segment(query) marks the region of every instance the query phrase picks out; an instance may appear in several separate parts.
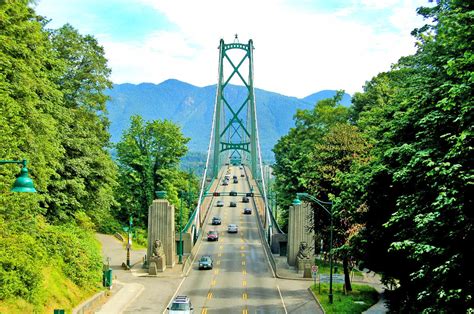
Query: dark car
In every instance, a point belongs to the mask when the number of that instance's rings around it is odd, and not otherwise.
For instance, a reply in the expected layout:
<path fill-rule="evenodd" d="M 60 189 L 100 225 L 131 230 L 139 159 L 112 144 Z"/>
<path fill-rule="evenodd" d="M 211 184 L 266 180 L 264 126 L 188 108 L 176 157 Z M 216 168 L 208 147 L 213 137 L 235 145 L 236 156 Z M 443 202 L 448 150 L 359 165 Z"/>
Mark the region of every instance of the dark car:
<path fill-rule="evenodd" d="M 242 177 L 245 177 L 245 174 L 243 173 L 242 172 L 240 176 Z"/>
<path fill-rule="evenodd" d="M 232 207 L 237 207 L 237 206 L 236 202 L 231 201 L 229 206 Z"/>
<path fill-rule="evenodd" d="M 244 209 L 243 213 L 246 214 L 252 214 L 252 209 L 250 208 L 244 208 Z"/>
<path fill-rule="evenodd" d="M 211 257 L 209 256 L 202 256 L 199 261 L 199 269 L 212 269 L 213 267 L 213 262 Z"/>
<path fill-rule="evenodd" d="M 245 196 L 243 197 L 242 198 L 242 202 L 245 203 L 249 203 L 249 198 Z"/>
<path fill-rule="evenodd" d="M 236 178 L 234 178 L 233 181 L 234 184 L 238 183 L 238 179 Z"/>
<path fill-rule="evenodd" d="M 207 237 L 208 241 L 218 241 L 219 237 L 219 235 L 217 231 L 213 230 L 212 230 L 207 233 Z"/>
<path fill-rule="evenodd" d="M 212 225 L 220 225 L 221 223 L 221 218 L 219 217 L 213 217 L 212 220 Z"/>
<path fill-rule="evenodd" d="M 230 191 L 229 195 L 232 196 L 237 196 L 237 192 L 235 191 Z"/>
<path fill-rule="evenodd" d="M 216 207 L 223 207 L 224 206 L 224 202 L 222 200 L 218 200 L 216 203 Z"/>

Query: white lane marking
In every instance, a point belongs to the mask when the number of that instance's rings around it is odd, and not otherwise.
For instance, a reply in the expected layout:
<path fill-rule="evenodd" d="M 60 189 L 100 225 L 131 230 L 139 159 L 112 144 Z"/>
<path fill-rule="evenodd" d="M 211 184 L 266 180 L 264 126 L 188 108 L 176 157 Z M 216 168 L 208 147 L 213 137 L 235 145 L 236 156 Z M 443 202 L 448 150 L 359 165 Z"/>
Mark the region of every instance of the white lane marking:
<path fill-rule="evenodd" d="M 277 287 L 282 303 L 285 313 L 286 314 L 288 313 L 285 305 L 284 300 L 283 298 L 278 284 L 277 283 Z"/>
<path fill-rule="evenodd" d="M 184 277 L 181 281 L 175 292 L 172 297 L 167 304 L 167 307 L 169 307 L 169 306 L 174 299 L 178 292 L 181 286 L 187 277 Z M 167 311 L 166 307 L 162 313 L 165 314 L 166 314 Z"/>

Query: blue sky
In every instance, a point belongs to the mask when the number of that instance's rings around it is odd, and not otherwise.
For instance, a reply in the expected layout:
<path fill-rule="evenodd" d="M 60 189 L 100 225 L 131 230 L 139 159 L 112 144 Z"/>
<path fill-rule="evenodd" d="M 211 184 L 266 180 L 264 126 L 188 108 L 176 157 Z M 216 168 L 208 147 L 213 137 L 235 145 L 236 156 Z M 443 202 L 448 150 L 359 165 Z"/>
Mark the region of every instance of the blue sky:
<path fill-rule="evenodd" d="M 38 13 L 51 19 L 49 26 L 54 29 L 68 22 L 82 33 L 94 35 L 105 48 L 114 83 L 135 83 L 146 82 L 159 83 L 167 79 L 174 78 L 199 86 L 214 85 L 217 81 L 218 44 L 221 37 L 227 42 L 232 42 L 236 32 L 241 42 L 254 41 L 254 74 L 256 87 L 296 97 L 303 97 L 323 89 L 344 89 L 351 94 L 362 89 L 364 83 L 379 72 L 388 70 L 401 56 L 414 53 L 414 38 L 410 36 L 411 29 L 422 26 L 424 22 L 416 13 L 416 7 L 431 4 L 425 0 L 214 0 L 39 0 L 35 8 Z"/>

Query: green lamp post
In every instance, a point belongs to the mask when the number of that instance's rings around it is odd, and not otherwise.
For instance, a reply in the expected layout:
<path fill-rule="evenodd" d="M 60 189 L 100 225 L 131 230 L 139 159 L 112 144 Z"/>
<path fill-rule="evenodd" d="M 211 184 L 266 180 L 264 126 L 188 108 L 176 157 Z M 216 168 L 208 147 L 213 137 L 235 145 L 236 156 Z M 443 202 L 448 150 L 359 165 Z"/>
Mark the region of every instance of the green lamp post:
<path fill-rule="evenodd" d="M 329 303 L 332 304 L 333 302 L 333 292 L 332 288 L 333 276 L 333 254 L 332 250 L 333 238 L 333 221 L 332 202 L 326 202 L 322 201 L 311 195 L 307 193 L 296 193 L 296 197 L 293 201 L 293 205 L 301 205 L 300 197 L 302 198 L 306 198 L 312 201 L 317 204 L 324 209 L 326 213 L 330 215 L 330 246 L 329 250 L 330 252 L 329 256 L 330 268 L 330 281 L 329 296 L 328 294 L 329 299 Z M 331 210 L 329 210 L 323 205 L 331 205 Z"/>
<path fill-rule="evenodd" d="M 32 193 L 36 192 L 33 181 L 28 175 L 28 170 L 26 166 L 28 160 L 24 159 L 22 160 L 0 160 L 0 165 L 7 164 L 21 164 L 22 166 L 20 173 L 20 174 L 15 181 L 11 190 L 13 192 L 32 192 Z"/>

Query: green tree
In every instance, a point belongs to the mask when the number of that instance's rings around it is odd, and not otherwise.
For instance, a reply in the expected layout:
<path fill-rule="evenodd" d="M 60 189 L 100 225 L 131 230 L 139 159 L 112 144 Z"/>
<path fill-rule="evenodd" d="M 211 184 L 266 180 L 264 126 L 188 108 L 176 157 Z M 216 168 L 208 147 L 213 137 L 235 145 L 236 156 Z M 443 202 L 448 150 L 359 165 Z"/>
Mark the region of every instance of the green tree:
<path fill-rule="evenodd" d="M 112 84 L 109 79 L 110 73 L 103 49 L 91 35 L 82 36 L 71 25 L 65 25 L 59 29 L 50 31 L 50 37 L 56 57 L 61 60 L 63 65 L 56 81 L 63 94 L 62 104 L 67 110 L 68 114 L 62 117 L 62 121 L 59 125 L 62 144 L 64 151 L 58 172 L 62 180 L 56 180 L 49 188 L 47 203 L 47 217 L 52 220 L 67 220 L 76 213 L 82 211 L 86 212 L 98 226 L 105 224 L 110 218 L 110 209 L 115 203 L 113 196 L 113 188 L 116 183 L 116 168 L 107 149 L 109 145 L 108 120 L 106 116 L 106 102 L 108 98 L 105 94 L 106 88 L 111 88 Z"/>
<path fill-rule="evenodd" d="M 358 204 L 346 194 L 345 201 L 360 210 L 358 218 L 364 225 L 358 236 L 354 237 L 353 247 L 357 248 L 367 267 L 383 273 L 384 279 L 397 284 L 395 289 L 388 294 L 391 310 L 399 312 L 447 312 L 459 313 L 472 311 L 474 284 L 467 265 L 471 263 L 469 248 L 472 242 L 473 229 L 472 198 L 468 196 L 473 183 L 473 170 L 469 165 L 472 160 L 472 118 L 473 88 L 472 71 L 474 67 L 473 48 L 473 4 L 469 2 L 441 0 L 433 8 L 420 8 L 418 13 L 436 22 L 413 31 L 420 43 L 416 55 L 402 58 L 392 72 L 396 76 L 403 76 L 403 81 L 392 80 L 390 84 L 395 87 L 394 94 L 389 97 L 389 110 L 382 110 L 385 121 L 371 133 L 377 140 L 373 153 L 373 161 L 359 169 L 345 179 L 345 187 L 362 197 Z M 376 121 L 376 115 L 370 116 L 375 110 L 381 110 L 374 107 L 359 113 Z M 367 94 L 367 98 L 375 101 L 372 96 Z"/>
<path fill-rule="evenodd" d="M 178 169 L 180 158 L 186 154 L 187 150 L 186 143 L 190 140 L 182 134 L 179 126 L 167 120 L 162 121 L 158 120 L 146 122 L 139 116 L 132 116 L 130 128 L 124 131 L 121 141 L 116 145 L 120 177 L 119 200 L 121 204 L 121 210 L 117 214 L 122 220 L 132 214 L 140 220 L 142 226 L 147 226 L 147 211 L 154 198 L 154 192 L 158 190 L 166 190 L 171 203 L 177 204 L 178 190 L 179 184 L 175 184 L 180 177 Z"/>

